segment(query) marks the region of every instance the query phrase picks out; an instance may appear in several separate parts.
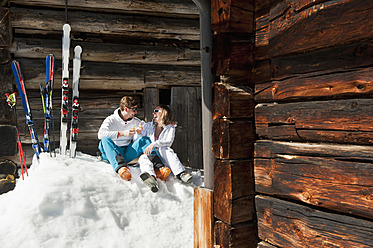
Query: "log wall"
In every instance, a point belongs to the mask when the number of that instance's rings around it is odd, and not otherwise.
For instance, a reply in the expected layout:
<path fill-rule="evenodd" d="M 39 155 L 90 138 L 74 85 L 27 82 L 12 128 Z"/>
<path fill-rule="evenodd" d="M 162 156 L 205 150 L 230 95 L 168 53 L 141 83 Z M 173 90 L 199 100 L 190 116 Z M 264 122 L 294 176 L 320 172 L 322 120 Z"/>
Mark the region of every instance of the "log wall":
<path fill-rule="evenodd" d="M 372 83 L 373 71 L 372 49 L 373 29 L 373 3 L 360 0 L 314 1 L 302 1 L 298 0 L 280 1 L 257 0 L 255 5 L 256 35 L 255 40 L 253 77 L 255 84 L 255 126 L 258 139 L 254 147 L 254 170 L 256 197 L 256 207 L 258 223 L 259 247 L 373 247 L 372 233 L 373 215 L 373 206 L 371 173 L 373 168 L 373 151 L 371 145 L 373 141 Z"/>
<path fill-rule="evenodd" d="M 79 140 L 77 150 L 94 155 L 98 152 L 97 132 L 104 118 L 112 113 L 119 105 L 119 101 L 123 95 L 132 95 L 140 101 L 138 117 L 150 121 L 153 108 L 159 103 L 172 104 L 171 108 L 178 111 L 175 119 L 180 123 L 174 146 L 175 151 L 181 155 L 181 161 L 187 166 L 202 168 L 202 152 L 200 138 L 201 127 L 200 108 L 200 80 L 199 19 L 198 10 L 194 3 L 188 0 L 168 1 L 145 1 L 141 0 L 129 1 L 108 0 L 104 1 L 92 0 L 88 1 L 68 1 L 67 20 L 71 27 L 70 72 L 70 82 L 72 82 L 72 67 L 73 49 L 77 44 L 83 48 L 80 84 Z M 10 69 L 10 59 L 17 59 L 20 63 L 30 101 L 39 139 L 42 139 L 43 116 L 39 91 L 39 84 L 45 81 L 45 57 L 49 54 L 54 54 L 56 59 L 55 68 L 55 80 L 53 97 L 55 140 L 56 146 L 59 146 L 60 113 L 62 72 L 61 53 L 62 27 L 65 22 L 65 2 L 53 0 L 33 1 L 11 0 L 2 2 L 1 16 L 7 21 L 1 22 L 2 28 L 1 60 L 7 77 L 2 78 L 9 91 L 17 91 L 13 75 Z M 30 164 L 33 153 L 22 106 L 19 100 L 17 107 L 17 118 L 27 163 Z M 194 93 L 188 95 L 187 103 L 196 102 L 194 107 L 178 102 L 184 94 L 184 89 Z M 185 115 L 188 111 L 196 113 L 192 121 L 198 125 L 191 125 L 190 115 Z M 194 151 L 184 155 L 185 150 Z M 9 119 L 6 115 L 2 120 Z"/>
<path fill-rule="evenodd" d="M 212 67 L 217 79 L 213 87 L 213 110 L 212 147 L 213 153 L 217 159 L 214 166 L 214 186 L 213 211 L 215 219 L 214 226 L 214 241 L 215 247 L 256 247 L 257 241 L 257 226 L 255 220 L 254 196 L 255 197 L 253 166 L 253 151 L 255 138 L 254 125 L 254 100 L 252 75 L 251 70 L 253 66 L 254 36 L 253 32 L 254 24 L 254 1 L 240 0 L 223 1 L 219 0 L 212 0 L 211 4 L 212 28 L 214 34 Z"/>

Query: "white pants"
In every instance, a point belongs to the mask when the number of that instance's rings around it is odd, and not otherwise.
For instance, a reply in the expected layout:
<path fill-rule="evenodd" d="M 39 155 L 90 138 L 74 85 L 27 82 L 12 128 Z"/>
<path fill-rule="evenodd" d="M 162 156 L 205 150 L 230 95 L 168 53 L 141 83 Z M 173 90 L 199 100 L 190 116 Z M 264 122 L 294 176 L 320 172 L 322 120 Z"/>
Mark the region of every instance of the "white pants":
<path fill-rule="evenodd" d="M 184 171 L 185 169 L 173 149 L 169 147 L 163 147 L 161 148 L 157 148 L 157 151 L 165 165 L 169 167 L 174 175 L 177 175 Z M 154 167 L 152 162 L 151 162 L 146 154 L 142 154 L 139 158 L 138 162 L 140 167 L 141 172 L 147 172 L 151 175 L 155 176 Z"/>

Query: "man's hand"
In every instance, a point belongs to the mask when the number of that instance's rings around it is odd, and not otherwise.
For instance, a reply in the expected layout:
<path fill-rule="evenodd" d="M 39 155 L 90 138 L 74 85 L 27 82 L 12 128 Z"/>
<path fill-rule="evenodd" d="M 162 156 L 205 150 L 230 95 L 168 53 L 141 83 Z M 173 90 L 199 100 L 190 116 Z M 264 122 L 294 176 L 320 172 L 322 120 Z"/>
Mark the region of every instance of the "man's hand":
<path fill-rule="evenodd" d="M 119 131 L 118 133 L 118 137 L 124 136 L 127 137 L 133 136 L 135 134 L 135 130 L 134 130 L 130 129 L 132 130 Z"/>
<path fill-rule="evenodd" d="M 146 152 L 144 153 L 148 155 L 151 154 L 154 147 L 154 144 L 151 144 L 147 147 L 146 148 L 144 152 Z"/>
<path fill-rule="evenodd" d="M 141 135 L 140 134 L 142 133 L 143 129 L 141 125 L 136 129 L 137 134 Z"/>

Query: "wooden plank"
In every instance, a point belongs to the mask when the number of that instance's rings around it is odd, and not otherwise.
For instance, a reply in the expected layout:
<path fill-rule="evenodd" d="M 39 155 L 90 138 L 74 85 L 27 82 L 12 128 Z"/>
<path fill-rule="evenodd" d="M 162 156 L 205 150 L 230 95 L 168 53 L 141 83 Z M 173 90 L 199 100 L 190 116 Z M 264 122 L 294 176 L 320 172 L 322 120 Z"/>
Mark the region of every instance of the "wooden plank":
<path fill-rule="evenodd" d="M 200 170 L 203 166 L 202 161 L 202 143 L 201 134 L 202 130 L 201 109 L 201 91 L 199 87 L 172 87 L 171 92 L 171 107 L 174 117 L 177 122 L 176 135 L 173 147 L 183 164 Z"/>
<path fill-rule="evenodd" d="M 160 86 L 169 85 L 187 85 L 200 86 L 200 69 L 195 67 L 167 66 L 167 70 L 161 66 L 139 65 L 90 62 L 86 62 L 83 57 L 81 70 L 80 85 L 80 90 L 140 90 L 146 86 Z M 41 82 L 45 81 L 45 64 L 44 60 L 36 59 L 19 59 L 19 60 L 26 84 L 27 89 L 32 90 L 38 90 Z M 62 80 L 61 75 L 62 75 L 61 62 L 56 60 L 55 65 L 55 87 L 60 89 Z"/>
<path fill-rule="evenodd" d="M 213 235 L 213 213 L 212 215 L 213 207 L 213 191 L 203 188 L 195 188 L 194 191 L 194 248 L 208 248 L 213 247 L 214 240 Z"/>
<path fill-rule="evenodd" d="M 12 35 L 10 23 L 10 12 L 8 8 L 5 8 L 1 7 L 0 10 L 0 47 L 7 47 L 11 45 L 12 39 Z"/>
<path fill-rule="evenodd" d="M 246 120 L 215 119 L 213 123 L 212 130 L 212 150 L 216 158 L 223 159 L 243 159 L 252 157 L 253 145 L 254 139 L 255 139 L 253 127 L 253 122 Z"/>
<path fill-rule="evenodd" d="M 373 67 L 360 69 L 339 71 L 339 73 L 334 72 L 325 74 L 317 75 L 312 73 L 280 81 L 274 81 L 256 85 L 255 90 L 255 102 L 267 102 L 287 100 L 296 100 L 323 99 L 335 97 L 349 97 L 370 96 L 373 91 L 373 85 L 372 81 L 373 73 Z"/>
<path fill-rule="evenodd" d="M 254 96 L 251 88 L 247 86 L 243 86 L 237 85 L 221 82 L 216 82 L 213 87 L 213 112 L 212 117 L 213 119 L 222 118 L 249 118 L 253 117 L 254 107 Z"/>
<path fill-rule="evenodd" d="M 214 247 L 225 248 L 240 248 L 244 247 L 249 248 L 257 248 L 257 228 L 255 222 L 250 222 L 242 224 L 231 226 L 221 221 L 215 221 L 214 226 L 214 234 L 215 240 Z"/>
<path fill-rule="evenodd" d="M 257 248 L 276 248 L 276 246 L 274 246 L 264 241 L 262 241 L 258 243 Z"/>
<path fill-rule="evenodd" d="M 84 1 L 76 0 L 68 0 L 68 10 L 79 9 L 100 12 L 112 12 L 131 13 L 140 14 L 159 15 L 177 17 L 198 18 L 198 10 L 196 6 L 192 1 L 186 0 L 171 1 L 163 0 L 113 0 L 88 0 Z M 65 9 L 65 2 L 57 0 L 10 0 L 11 4 L 36 6 Z"/>
<path fill-rule="evenodd" d="M 332 135 L 340 136 L 332 141 L 339 143 L 373 144 L 373 124 L 372 99 L 347 99 L 345 100 L 317 101 L 277 104 L 263 104 L 257 105 L 255 109 L 256 129 L 257 134 L 263 138 L 286 140 L 301 141 L 330 142 L 329 137 Z"/>
<path fill-rule="evenodd" d="M 148 122 L 152 120 L 153 118 L 153 111 L 155 108 L 159 103 L 159 89 L 155 88 L 144 88 L 144 105 L 145 121 Z"/>
<path fill-rule="evenodd" d="M 17 134 L 16 127 L 13 125 L 0 125 L 1 140 L 0 145 L 0 157 L 9 156 L 15 156 L 17 151 Z"/>
<path fill-rule="evenodd" d="M 345 213 L 367 218 L 373 219 L 373 182 L 371 179 L 371 172 L 373 169 L 373 148 L 361 146 L 344 146 L 313 144 L 262 141 L 258 141 L 260 147 L 267 146 L 267 150 L 271 151 L 270 155 L 258 152 L 254 153 L 259 157 L 254 160 L 256 192 L 279 196 L 304 202 L 305 203 Z M 361 157 L 356 155 L 361 154 Z"/>
<path fill-rule="evenodd" d="M 270 57 L 282 56 L 286 54 L 297 53 L 354 42 L 364 39 L 371 38 L 373 34 L 373 22 L 371 18 L 373 11 L 373 2 L 369 1 L 368 3 L 364 0 L 349 0 L 321 1 L 321 3 L 312 1 L 302 1 L 293 0 L 282 2 L 278 5 L 271 8 L 271 19 L 269 37 L 270 41 L 269 46 L 269 51 Z M 343 18 L 335 18 L 339 16 Z"/>
<path fill-rule="evenodd" d="M 145 17 L 143 16 L 118 14 L 109 14 L 103 13 L 99 14 L 90 12 L 75 11 L 69 13 L 69 23 L 71 23 L 72 34 L 81 32 L 84 33 L 105 34 L 152 39 L 164 39 L 187 40 L 199 40 L 199 25 L 198 20 L 167 18 L 158 18 L 150 16 Z M 60 11 L 29 8 L 19 8 L 11 7 L 11 24 L 13 28 L 16 28 L 15 32 L 26 30 L 32 30 L 37 33 L 61 33 L 64 20 L 64 11 Z"/>
<path fill-rule="evenodd" d="M 254 193 L 253 168 L 251 160 L 216 160 L 214 167 L 214 216 L 219 219 L 231 225 L 253 220 L 255 211 L 253 199 Z"/>
<path fill-rule="evenodd" d="M 225 33 L 229 32 L 242 33 L 250 33 L 253 31 L 254 19 L 253 21 L 254 13 L 254 1 L 250 0 L 230 0 L 226 1 L 218 0 L 212 0 L 211 3 L 211 23 L 212 31 L 218 33 Z"/>
<path fill-rule="evenodd" d="M 253 62 L 253 42 L 251 37 L 241 37 L 237 35 L 227 34 L 219 34 L 214 37 L 213 47 L 212 66 L 214 68 L 216 76 L 217 75 L 233 76 L 240 77 L 244 77 L 250 75 L 251 69 Z"/>
<path fill-rule="evenodd" d="M 103 43 L 83 42 L 73 41 L 71 43 L 71 49 L 70 54 L 72 59 L 73 53 L 73 49 L 76 45 L 80 45 L 83 49 L 82 58 L 86 61 L 98 62 L 117 63 L 152 64 L 163 65 L 200 66 L 200 51 L 197 49 L 170 47 L 126 44 Z M 28 41 L 23 38 L 16 38 L 10 50 L 14 57 L 15 58 L 38 58 L 43 59 L 50 54 L 54 54 L 57 60 L 61 60 L 62 55 L 61 50 L 61 41 L 40 39 L 33 39 Z"/>
<path fill-rule="evenodd" d="M 258 230 L 259 238 L 279 247 L 369 247 L 373 246 L 373 222 L 367 220 L 336 214 L 325 212 L 301 205 L 289 202 L 266 196 L 256 196 L 256 205 L 258 220 Z"/>
<path fill-rule="evenodd" d="M 270 82 L 272 78 L 271 69 L 271 60 L 265 60 L 261 61 L 255 61 L 254 66 L 252 73 L 252 79 L 255 84 L 256 85 L 266 82 Z"/>

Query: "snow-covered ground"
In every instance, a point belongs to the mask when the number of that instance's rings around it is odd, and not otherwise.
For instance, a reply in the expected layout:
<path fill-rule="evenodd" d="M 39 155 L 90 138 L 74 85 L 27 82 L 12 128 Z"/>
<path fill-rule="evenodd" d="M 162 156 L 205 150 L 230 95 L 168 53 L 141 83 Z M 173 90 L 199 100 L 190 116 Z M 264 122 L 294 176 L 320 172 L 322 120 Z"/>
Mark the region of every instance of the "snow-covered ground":
<path fill-rule="evenodd" d="M 34 160 L 25 180 L 19 179 L 14 190 L 0 196 L 0 248 L 12 248 L 73 247 L 92 248 L 96 247 L 111 248 L 121 247 L 130 248 L 168 248 L 186 248 L 193 247 L 193 187 L 184 185 L 170 176 L 166 182 L 160 182 L 160 192 L 152 193 L 149 188 L 144 185 L 139 178 L 140 170 L 136 167 L 131 167 L 133 178 L 128 182 L 123 180 L 113 171 L 111 166 L 95 157 L 78 152 L 75 159 L 59 155 L 55 158 L 51 158 L 48 154 L 41 154 L 39 163 Z M 202 186 L 202 180 L 199 172 L 193 172 L 193 181 L 196 186 Z"/>

